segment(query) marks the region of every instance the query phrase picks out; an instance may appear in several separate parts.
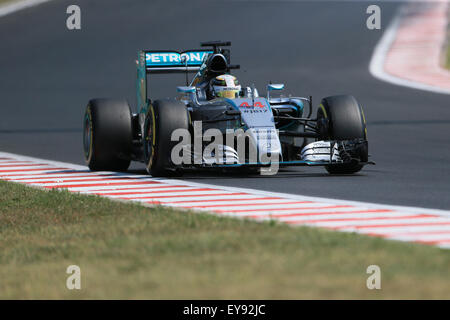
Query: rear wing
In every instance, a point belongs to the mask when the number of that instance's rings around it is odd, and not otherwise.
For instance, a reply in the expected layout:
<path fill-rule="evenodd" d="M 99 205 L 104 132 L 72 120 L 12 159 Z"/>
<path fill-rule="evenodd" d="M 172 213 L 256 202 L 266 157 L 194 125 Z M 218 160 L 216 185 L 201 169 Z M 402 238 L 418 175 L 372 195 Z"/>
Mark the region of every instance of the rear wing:
<path fill-rule="evenodd" d="M 213 64 L 214 56 L 215 55 L 220 56 L 226 60 L 226 69 L 238 69 L 240 65 L 230 65 L 230 49 L 222 48 L 231 46 L 231 42 L 215 41 L 201 42 L 201 47 L 208 47 L 208 49 L 197 49 L 184 51 L 164 50 L 143 50 L 138 52 L 137 69 L 137 104 L 139 113 L 146 113 L 150 101 L 147 95 L 147 74 L 154 73 L 186 73 L 186 82 L 188 81 L 187 73 L 196 72 L 202 73 L 207 67 L 207 60 L 209 55 L 213 55 L 211 58 L 211 64 Z"/>
<path fill-rule="evenodd" d="M 209 54 L 214 52 L 210 49 L 198 49 L 179 52 L 172 50 L 143 50 L 138 52 L 137 69 L 137 81 L 136 85 L 137 91 L 137 105 L 139 113 L 147 112 L 148 103 L 147 94 L 147 74 L 182 73 L 190 73 L 199 71 L 203 63 Z"/>

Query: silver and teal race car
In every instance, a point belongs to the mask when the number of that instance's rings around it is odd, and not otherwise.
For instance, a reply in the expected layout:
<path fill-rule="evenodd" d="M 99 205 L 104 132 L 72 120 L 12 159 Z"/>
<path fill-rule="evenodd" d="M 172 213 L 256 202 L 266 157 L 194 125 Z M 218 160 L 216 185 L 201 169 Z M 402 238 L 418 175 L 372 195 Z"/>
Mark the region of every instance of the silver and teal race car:
<path fill-rule="evenodd" d="M 230 42 L 213 41 L 200 44 L 204 48 L 180 52 L 167 50 L 152 51 L 148 50 L 139 51 L 137 63 L 137 113 L 132 113 L 129 105 L 125 100 L 91 99 L 87 106 L 84 119 L 84 149 L 86 161 L 91 170 L 112 171 L 126 171 L 132 161 L 143 162 L 151 176 L 166 176 L 177 175 L 187 170 L 198 169 L 243 169 L 247 172 L 264 168 L 273 173 L 281 166 L 324 166 L 331 174 L 348 174 L 360 171 L 369 161 L 366 123 L 361 106 L 353 96 L 345 95 L 327 97 L 322 99 L 313 118 L 312 97 L 288 97 L 281 95 L 284 84 L 267 84 L 267 96 L 260 96 L 256 87 L 241 87 L 234 76 L 230 78 L 231 70 L 238 69 L 240 65 L 232 65 L 230 61 Z M 176 87 L 179 95 L 173 99 L 152 99 L 148 96 L 147 79 L 149 75 L 163 73 L 186 73 L 186 85 Z M 222 96 L 213 90 L 221 85 L 223 89 Z M 196 73 L 192 79 L 187 78 L 189 73 Z M 233 78 L 230 88 L 225 83 Z"/>

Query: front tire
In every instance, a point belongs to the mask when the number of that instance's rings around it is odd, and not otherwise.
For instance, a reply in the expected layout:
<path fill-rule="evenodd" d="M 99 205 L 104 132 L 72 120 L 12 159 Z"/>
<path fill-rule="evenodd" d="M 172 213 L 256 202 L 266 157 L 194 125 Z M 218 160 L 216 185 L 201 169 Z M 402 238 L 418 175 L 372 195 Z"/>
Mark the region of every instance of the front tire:
<path fill-rule="evenodd" d="M 171 141 L 172 132 L 177 129 L 185 129 L 188 133 L 189 123 L 188 110 L 184 104 L 178 101 L 172 100 L 156 100 L 150 105 L 146 116 L 144 128 L 144 155 L 147 172 L 155 177 L 173 176 L 182 174 L 182 170 L 174 165 L 171 159 L 172 148 L 180 142 L 175 141 Z"/>
<path fill-rule="evenodd" d="M 356 140 L 367 141 L 367 130 L 363 110 L 355 98 L 350 95 L 340 95 L 328 97 L 323 99 L 318 110 L 317 116 L 323 139 L 330 140 Z M 357 162 L 351 162 L 349 163 L 342 163 L 329 165 L 325 167 L 328 172 L 332 174 L 350 174 L 355 173 L 361 170 L 363 166 Z M 363 147 L 359 148 L 356 155 L 360 161 L 365 162 L 368 160 L 368 153 L 367 142 Z"/>
<path fill-rule="evenodd" d="M 101 99 L 91 99 L 87 105 L 84 119 L 83 140 L 85 159 L 87 164 L 92 171 L 126 171 L 130 163 L 130 155 L 132 143 L 132 135 L 131 112 L 130 108 L 127 102 L 123 100 Z"/>

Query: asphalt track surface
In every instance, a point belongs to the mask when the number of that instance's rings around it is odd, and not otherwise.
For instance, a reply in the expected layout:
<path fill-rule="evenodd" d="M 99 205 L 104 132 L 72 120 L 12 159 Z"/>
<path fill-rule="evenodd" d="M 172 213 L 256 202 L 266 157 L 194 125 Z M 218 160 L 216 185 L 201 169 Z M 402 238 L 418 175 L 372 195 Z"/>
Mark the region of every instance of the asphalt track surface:
<path fill-rule="evenodd" d="M 135 107 L 136 52 L 140 49 L 186 49 L 198 47 L 200 41 L 221 39 L 233 41 L 232 62 L 241 64 L 242 69 L 234 73 L 244 85 L 254 83 L 262 94 L 268 81 L 284 82 L 288 93 L 299 95 L 313 95 L 316 105 L 323 96 L 345 93 L 354 94 L 363 106 L 367 120 L 370 153 L 378 165 L 366 167 L 360 174 L 349 176 L 329 176 L 324 169 L 302 167 L 283 169 L 275 176 L 245 176 L 210 173 L 187 174 L 183 179 L 190 181 L 297 194 L 390 204 L 450 209 L 450 95 L 436 94 L 397 86 L 374 79 L 367 69 L 376 43 L 401 3 L 379 2 L 382 12 L 382 31 L 372 31 L 365 28 L 367 2 L 219 1 L 160 1 L 137 0 L 79 1 L 71 0 L 50 2 L 0 18 L 0 151 L 9 152 L 54 160 L 83 164 L 81 127 L 85 104 L 92 97 L 125 97 Z M 150 80 L 149 93 L 152 99 L 175 96 L 175 85 L 183 84 L 183 76 L 158 76 Z M 71 4 L 79 4 L 82 12 L 82 31 L 69 31 L 66 27 L 66 7 Z M 132 167 L 139 170 L 144 165 L 136 164 Z"/>

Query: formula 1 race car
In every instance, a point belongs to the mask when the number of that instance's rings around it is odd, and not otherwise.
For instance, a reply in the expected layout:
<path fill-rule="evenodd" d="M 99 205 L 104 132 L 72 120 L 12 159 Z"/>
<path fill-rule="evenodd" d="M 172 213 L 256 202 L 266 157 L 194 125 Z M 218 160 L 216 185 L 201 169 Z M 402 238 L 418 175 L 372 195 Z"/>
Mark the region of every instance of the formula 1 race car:
<path fill-rule="evenodd" d="M 179 174 L 186 170 L 211 168 L 216 169 L 239 168 L 258 170 L 283 166 L 324 166 L 330 174 L 348 174 L 360 171 L 369 162 L 366 124 L 362 108 L 353 96 L 345 95 L 322 98 L 315 117 L 311 117 L 312 111 L 312 97 L 273 96 L 285 88 L 283 84 L 267 84 L 267 97 L 261 97 L 255 87 L 242 87 L 230 71 L 240 66 L 231 64 L 229 42 L 214 41 L 200 44 L 206 49 L 183 51 L 139 51 L 137 63 L 137 94 L 138 112 L 134 114 L 125 100 L 91 99 L 87 106 L 84 119 L 84 149 L 86 161 L 91 170 L 112 171 L 126 171 L 132 161 L 144 162 L 148 172 L 153 176 L 167 176 Z M 147 96 L 147 75 L 160 73 L 186 73 L 186 85 L 177 87 L 179 96 L 173 99 L 153 100 Z M 196 73 L 190 82 L 187 75 L 192 72 Z"/>

